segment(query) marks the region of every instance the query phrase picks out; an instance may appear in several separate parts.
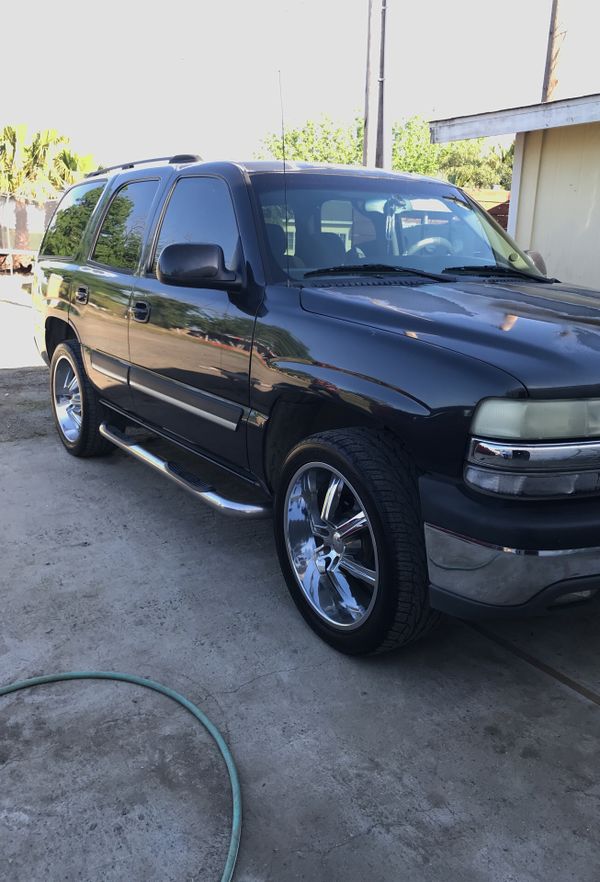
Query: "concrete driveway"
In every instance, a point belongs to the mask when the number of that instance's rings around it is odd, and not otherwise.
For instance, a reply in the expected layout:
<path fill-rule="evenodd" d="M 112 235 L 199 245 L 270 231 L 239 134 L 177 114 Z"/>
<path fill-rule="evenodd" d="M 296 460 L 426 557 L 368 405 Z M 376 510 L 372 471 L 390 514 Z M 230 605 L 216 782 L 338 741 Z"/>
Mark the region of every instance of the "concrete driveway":
<path fill-rule="evenodd" d="M 180 691 L 202 707 L 222 730 L 239 764 L 244 800 L 244 827 L 236 880 L 243 882 L 534 882 L 597 882 L 600 877 L 599 785 L 600 679 L 598 606 L 580 607 L 546 619 L 488 625 L 486 634 L 452 620 L 434 638 L 393 656 L 355 660 L 334 653 L 305 626 L 286 592 L 275 555 L 269 523 L 243 523 L 218 516 L 122 454 L 90 461 L 69 458 L 55 437 L 47 402 L 45 367 L 0 370 L 0 682 L 69 669 L 113 669 L 148 676 Z M 214 745 L 190 716 L 163 698 L 126 684 L 75 683 L 47 686 L 0 699 L 0 872 L 3 882 L 219 880 L 226 851 L 230 816 L 227 775 Z"/>

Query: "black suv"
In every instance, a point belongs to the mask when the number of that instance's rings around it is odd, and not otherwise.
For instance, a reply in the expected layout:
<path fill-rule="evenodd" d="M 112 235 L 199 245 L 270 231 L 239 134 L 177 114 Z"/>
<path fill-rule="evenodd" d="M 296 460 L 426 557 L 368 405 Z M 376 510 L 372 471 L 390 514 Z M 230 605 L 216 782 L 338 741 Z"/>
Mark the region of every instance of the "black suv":
<path fill-rule="evenodd" d="M 106 454 L 117 445 L 225 514 L 255 518 L 273 512 L 278 555 L 292 597 L 310 626 L 335 648 L 350 653 L 376 652 L 405 644 L 432 629 L 442 611 L 463 615 L 518 614 L 541 611 L 594 595 L 600 579 L 600 307 L 599 294 L 549 280 L 478 205 L 459 189 L 436 180 L 379 171 L 278 163 L 201 163 L 197 157 L 181 156 L 100 170 L 65 192 L 46 233 L 35 272 L 36 343 L 50 365 L 52 406 L 61 442 L 74 457 Z M 246 503 L 203 483 L 189 466 L 190 454 L 212 461 L 254 491 Z M 171 460 L 157 455 L 136 437 L 135 425 L 167 441 L 175 452 Z"/>

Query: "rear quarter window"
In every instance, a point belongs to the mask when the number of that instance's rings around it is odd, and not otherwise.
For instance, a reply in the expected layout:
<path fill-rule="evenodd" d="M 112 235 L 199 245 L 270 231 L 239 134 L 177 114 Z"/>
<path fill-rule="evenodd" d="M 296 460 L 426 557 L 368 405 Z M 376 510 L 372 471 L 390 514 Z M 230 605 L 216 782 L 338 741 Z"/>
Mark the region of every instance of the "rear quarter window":
<path fill-rule="evenodd" d="M 48 227 L 40 249 L 40 257 L 73 258 L 76 253 L 92 213 L 104 189 L 105 183 L 95 181 L 82 183 L 70 189 L 60 201 Z"/>

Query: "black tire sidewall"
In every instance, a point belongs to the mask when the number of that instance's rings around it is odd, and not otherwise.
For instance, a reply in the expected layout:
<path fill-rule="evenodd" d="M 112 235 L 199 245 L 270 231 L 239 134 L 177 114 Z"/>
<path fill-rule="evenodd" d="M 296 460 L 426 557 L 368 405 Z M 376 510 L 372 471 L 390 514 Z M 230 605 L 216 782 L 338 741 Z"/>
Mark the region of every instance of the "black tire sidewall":
<path fill-rule="evenodd" d="M 90 431 L 89 384 L 80 360 L 81 356 L 77 357 L 75 348 L 78 344 L 68 341 L 58 345 L 53 354 L 50 369 L 50 384 L 52 412 L 58 435 L 64 447 L 71 453 L 76 456 L 82 455 L 87 447 Z M 82 423 L 81 430 L 76 441 L 70 441 L 64 434 L 58 420 L 55 407 L 54 382 L 56 368 L 60 359 L 67 359 L 77 377 L 81 397 Z"/>
<path fill-rule="evenodd" d="M 333 647 L 347 654 L 364 654 L 375 652 L 383 642 L 395 617 L 398 603 L 398 584 L 393 539 L 385 524 L 385 514 L 376 500 L 372 489 L 351 461 L 333 446 L 324 441 L 308 439 L 291 453 L 283 467 L 276 494 L 274 510 L 274 529 L 277 552 L 282 570 L 291 596 L 302 615 L 314 631 Z M 311 607 L 297 581 L 288 555 L 284 523 L 286 497 L 291 479 L 302 466 L 314 460 L 332 466 L 345 476 L 358 494 L 370 520 L 377 550 L 379 570 L 378 594 L 373 607 L 366 621 L 355 629 L 346 631 L 329 626 Z M 423 535 L 419 512 L 415 512 L 415 525 L 419 525 L 415 538 Z"/>

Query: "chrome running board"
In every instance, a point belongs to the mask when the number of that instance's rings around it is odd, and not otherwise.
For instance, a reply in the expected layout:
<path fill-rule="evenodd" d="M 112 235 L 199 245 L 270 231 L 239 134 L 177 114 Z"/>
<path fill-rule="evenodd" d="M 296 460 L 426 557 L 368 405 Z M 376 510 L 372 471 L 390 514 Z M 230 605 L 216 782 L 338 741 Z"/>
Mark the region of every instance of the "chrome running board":
<path fill-rule="evenodd" d="M 105 438 L 125 452 L 149 466 L 192 494 L 197 499 L 225 515 L 256 519 L 270 517 L 272 508 L 267 504 L 260 505 L 233 501 L 217 494 L 213 488 L 194 475 L 186 471 L 179 465 L 160 458 L 143 447 L 130 437 L 115 427 L 104 422 L 99 425 L 100 434 Z"/>

